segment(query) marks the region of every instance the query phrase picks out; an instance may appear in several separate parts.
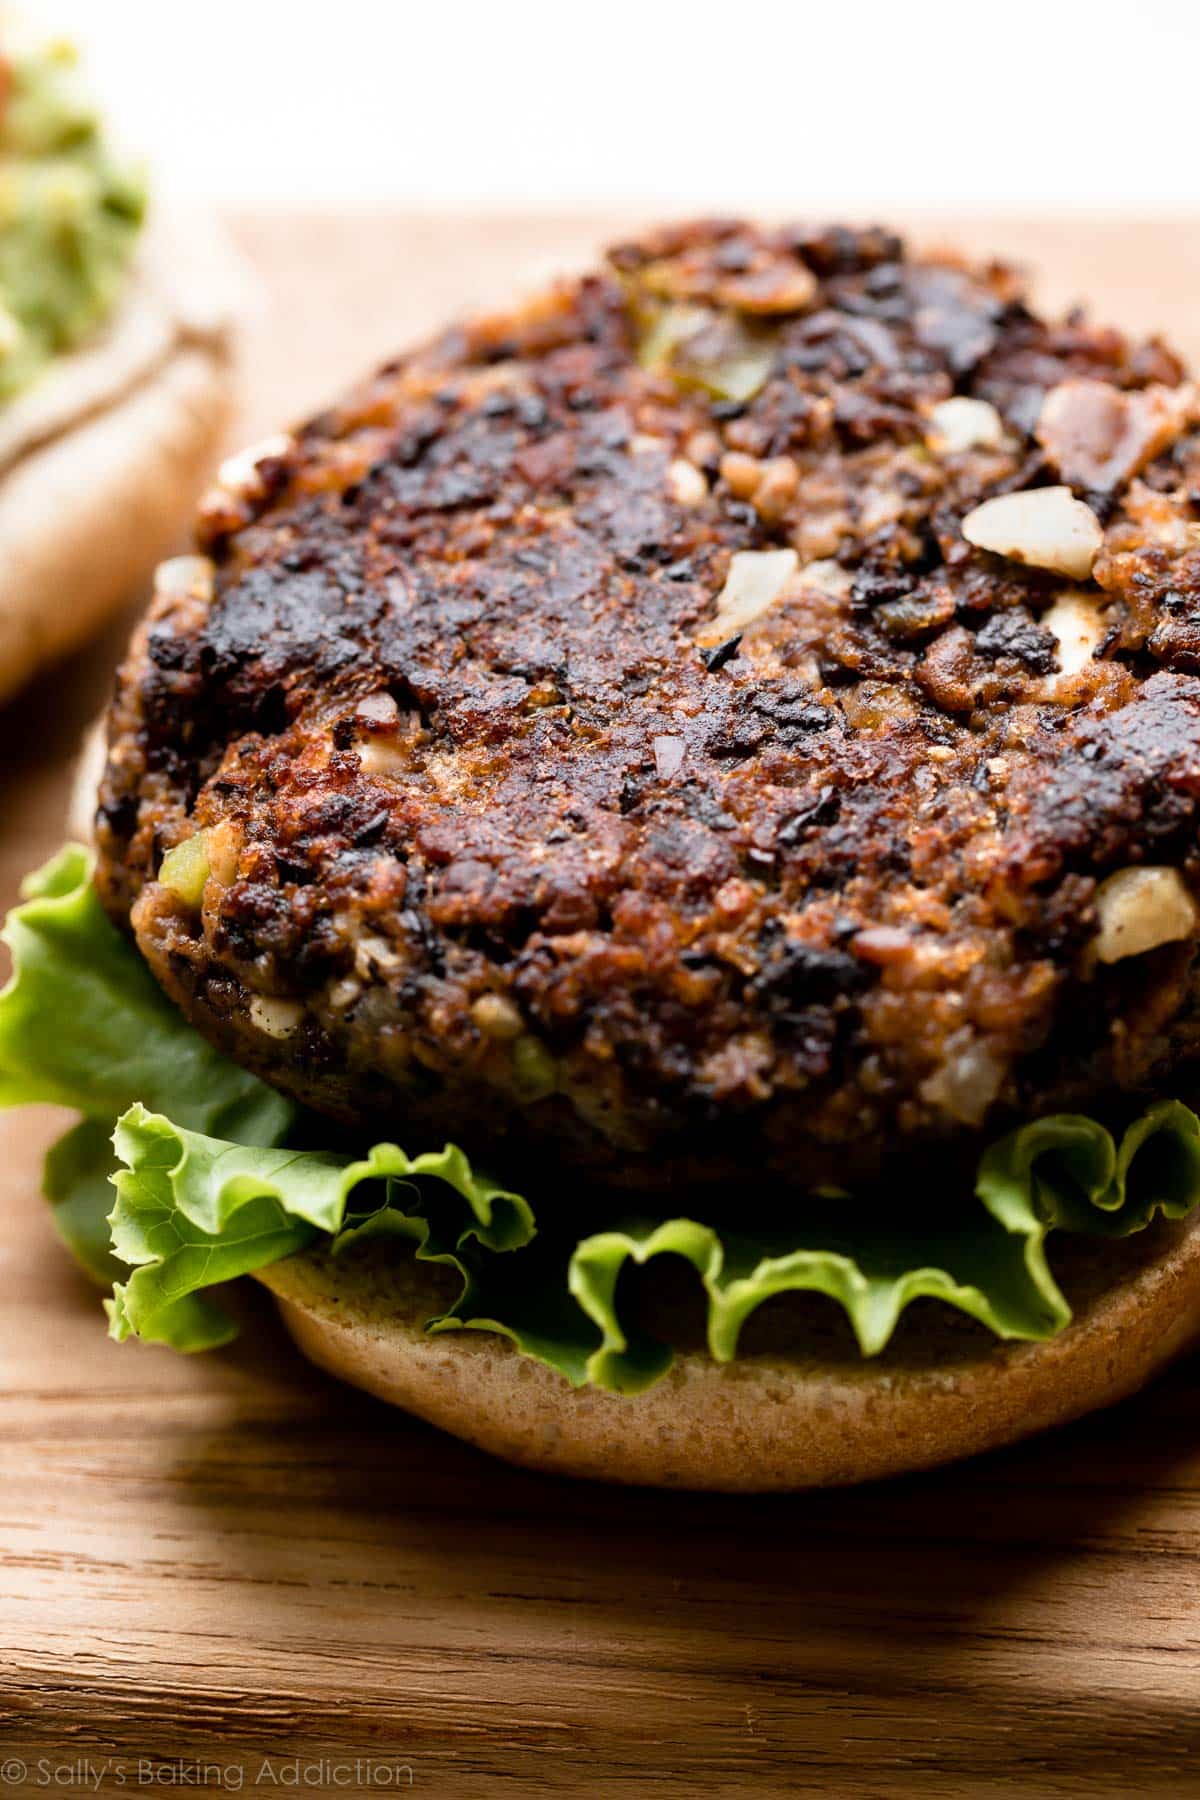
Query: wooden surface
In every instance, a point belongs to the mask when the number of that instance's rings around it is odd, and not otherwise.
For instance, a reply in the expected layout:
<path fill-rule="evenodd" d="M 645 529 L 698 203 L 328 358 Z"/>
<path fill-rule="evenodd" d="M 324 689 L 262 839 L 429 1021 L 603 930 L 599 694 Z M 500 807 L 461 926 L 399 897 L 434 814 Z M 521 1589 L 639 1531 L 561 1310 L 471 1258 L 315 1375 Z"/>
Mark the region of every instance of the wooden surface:
<path fill-rule="evenodd" d="M 106 1341 L 95 1295 L 60 1253 L 36 1194 L 38 1158 L 56 1123 L 48 1112 L 0 1120 L 0 1793 L 168 1791 L 408 1791 L 465 1799 L 504 1794 L 1056 1796 L 1200 1793 L 1200 1400 L 1192 1361 L 1136 1402 L 1043 1441 L 936 1475 L 853 1492 L 756 1503 L 573 1486 L 514 1472 L 322 1378 L 298 1360 L 257 1291 L 246 1296 L 247 1332 L 231 1350 L 195 1360 Z M 243 424 L 248 436 L 280 424 L 444 314 L 526 284 L 627 222 L 328 220 L 243 221 L 238 229 L 268 295 L 253 332 Z M 976 226 L 956 234 L 1042 263 L 1053 300 L 1107 290 L 1111 317 L 1163 327 L 1200 357 L 1200 223 Z M 0 902 L 59 837 L 67 764 L 80 729 L 106 688 L 119 632 L 0 720 Z"/>

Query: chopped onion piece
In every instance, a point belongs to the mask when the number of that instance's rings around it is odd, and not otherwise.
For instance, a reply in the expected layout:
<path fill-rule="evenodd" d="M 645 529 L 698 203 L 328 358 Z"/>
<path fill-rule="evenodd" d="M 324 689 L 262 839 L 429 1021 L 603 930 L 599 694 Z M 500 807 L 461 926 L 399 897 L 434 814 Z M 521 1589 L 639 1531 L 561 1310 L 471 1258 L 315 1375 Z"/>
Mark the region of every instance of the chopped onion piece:
<path fill-rule="evenodd" d="M 226 459 L 219 467 L 217 477 L 218 486 L 237 497 L 260 498 L 265 490 L 258 466 L 262 462 L 286 456 L 291 449 L 293 441 L 289 435 L 281 433 L 273 435 L 238 452 Z"/>
<path fill-rule="evenodd" d="M 977 1040 L 969 1029 L 964 1028 L 947 1041 L 947 1055 L 935 1073 L 925 1080 L 920 1090 L 922 1097 L 941 1112 L 960 1123 L 972 1126 L 980 1125 L 1003 1083 L 1004 1067 L 991 1048 Z"/>
<path fill-rule="evenodd" d="M 473 1002 L 470 1009 L 473 1021 L 485 1036 L 500 1041 L 510 1041 L 521 1035 L 524 1028 L 520 1010 L 508 996 L 489 992 L 482 995 Z"/>
<path fill-rule="evenodd" d="M 227 817 L 218 824 L 205 832 L 205 846 L 210 873 L 222 888 L 230 886 L 236 880 L 242 843 L 242 831 L 235 820 Z"/>
<path fill-rule="evenodd" d="M 384 691 L 379 691 L 365 696 L 358 701 L 355 708 L 355 716 L 361 721 L 382 725 L 394 722 L 398 717 L 398 705 L 391 693 Z"/>
<path fill-rule="evenodd" d="M 1110 963 L 1140 955 L 1161 945 L 1189 937 L 1197 930 L 1197 907 L 1176 869 L 1163 866 L 1133 866 L 1118 871 L 1102 882 L 1095 895 L 1100 927 L 1093 947 L 1099 962 Z"/>
<path fill-rule="evenodd" d="M 251 998 L 248 1009 L 251 1023 L 266 1035 L 278 1038 L 289 1036 L 297 1030 L 303 1019 L 305 1007 L 299 1002 L 273 997 L 264 997 L 256 995 Z"/>
<path fill-rule="evenodd" d="M 1105 626 L 1102 607 L 1095 596 L 1086 592 L 1069 590 L 1063 593 L 1042 617 L 1041 624 L 1053 634 L 1057 640 L 1059 670 L 1062 675 L 1073 676 L 1088 665 L 1104 636 Z"/>
<path fill-rule="evenodd" d="M 172 599 L 196 598 L 211 601 L 214 591 L 215 565 L 208 557 L 197 555 L 180 555 L 158 564 L 154 576 L 154 590 L 157 596 Z"/>
<path fill-rule="evenodd" d="M 703 646 L 718 645 L 743 630 L 773 605 L 798 570 L 798 557 L 793 549 L 740 552 L 733 554 L 725 583 L 718 600 L 716 613 L 697 635 L 696 641 Z"/>
<path fill-rule="evenodd" d="M 996 409 L 988 402 L 963 396 L 954 396 L 936 405 L 929 414 L 927 437 L 928 446 L 938 454 L 947 455 L 963 453 L 976 448 L 994 449 L 1003 446 L 1005 439 L 1004 423 Z"/>
<path fill-rule="evenodd" d="M 667 779 L 678 773 L 684 760 L 686 749 L 685 741 L 681 736 L 661 735 L 653 738 L 653 748 L 657 773 L 660 778 Z"/>
<path fill-rule="evenodd" d="M 667 472 L 667 485 L 677 505 L 690 508 L 701 504 L 708 496 L 708 484 L 704 473 L 693 463 L 685 458 L 676 458 L 669 464 Z"/>
<path fill-rule="evenodd" d="M 843 598 L 848 595 L 853 585 L 853 574 L 835 559 L 825 558 L 808 562 L 801 571 L 799 585 L 825 594 L 832 598 Z"/>
<path fill-rule="evenodd" d="M 1081 581 L 1089 578 L 1103 541 L 1103 531 L 1097 516 L 1064 485 L 1005 494 L 984 502 L 967 515 L 962 522 L 962 535 L 974 546 L 1031 566 L 1048 569 Z"/>
<path fill-rule="evenodd" d="M 393 776 L 405 773 L 410 765 L 410 754 L 408 749 L 389 738 L 368 736 L 356 747 L 362 774 L 369 777 Z"/>

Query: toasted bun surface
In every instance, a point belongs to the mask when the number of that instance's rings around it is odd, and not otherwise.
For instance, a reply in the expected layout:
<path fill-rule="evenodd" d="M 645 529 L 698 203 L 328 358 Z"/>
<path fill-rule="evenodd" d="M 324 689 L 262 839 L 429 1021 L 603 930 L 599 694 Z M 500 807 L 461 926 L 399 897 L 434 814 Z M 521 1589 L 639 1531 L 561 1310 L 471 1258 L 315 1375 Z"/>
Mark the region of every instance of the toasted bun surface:
<path fill-rule="evenodd" d="M 871 1361 L 859 1357 L 831 1304 L 805 1300 L 751 1321 L 745 1334 L 746 1353 L 724 1366 L 697 1350 L 682 1352 L 665 1380 L 632 1399 L 571 1385 L 494 1334 L 471 1331 L 428 1334 L 423 1324 L 454 1292 L 443 1270 L 364 1247 L 341 1257 L 309 1251 L 260 1272 L 297 1344 L 318 1366 L 496 1455 L 533 1469 L 629 1484 L 749 1492 L 847 1484 L 925 1468 L 1009 1443 L 1132 1394 L 1200 1335 L 1200 1218 L 1179 1226 L 1161 1225 L 1117 1245 L 1067 1245 L 1056 1263 L 1076 1313 L 1072 1326 L 1049 1343 L 1003 1344 L 943 1306 L 928 1301 L 910 1309 L 889 1351 Z"/>
<path fill-rule="evenodd" d="M 202 222 L 154 226 L 121 308 L 102 338 L 55 363 L 39 383 L 0 414 L 0 701 L 40 670 L 82 644 L 145 582 L 156 564 L 177 547 L 221 444 L 229 418 L 235 321 L 245 295 L 243 276 L 225 246 Z"/>

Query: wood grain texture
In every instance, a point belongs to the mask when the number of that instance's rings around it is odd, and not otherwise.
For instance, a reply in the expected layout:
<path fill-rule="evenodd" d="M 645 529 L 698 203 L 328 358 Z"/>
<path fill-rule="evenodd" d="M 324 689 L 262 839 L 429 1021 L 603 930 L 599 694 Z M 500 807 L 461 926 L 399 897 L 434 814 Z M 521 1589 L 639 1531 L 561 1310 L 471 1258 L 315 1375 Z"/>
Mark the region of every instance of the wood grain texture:
<path fill-rule="evenodd" d="M 106 1341 L 93 1293 L 61 1254 L 36 1193 L 38 1158 L 58 1122 L 45 1110 L 0 1119 L 0 1773 L 21 1759 L 27 1772 L 8 1792 L 279 1790 L 290 1758 L 334 1760 L 306 1791 L 409 1791 L 466 1799 L 501 1794 L 964 1796 L 1200 1793 L 1200 1364 L 1184 1363 L 1140 1400 L 1034 1444 L 935 1475 L 846 1493 L 757 1502 L 604 1490 L 514 1472 L 324 1379 L 298 1359 L 260 1294 L 245 1294 L 246 1334 L 231 1350 L 196 1360 Z M 333 219 L 241 220 L 239 230 L 271 293 L 250 344 L 243 430 L 253 436 L 298 413 L 447 313 L 537 279 L 553 261 L 571 264 L 629 221 Z M 976 223 L 925 230 L 1041 263 L 1051 300 L 1104 292 L 1107 313 L 1131 325 L 1160 325 L 1200 357 L 1200 223 Z M 121 631 L 19 701 L 0 721 L 0 903 L 58 838 L 72 748 L 108 683 Z"/>

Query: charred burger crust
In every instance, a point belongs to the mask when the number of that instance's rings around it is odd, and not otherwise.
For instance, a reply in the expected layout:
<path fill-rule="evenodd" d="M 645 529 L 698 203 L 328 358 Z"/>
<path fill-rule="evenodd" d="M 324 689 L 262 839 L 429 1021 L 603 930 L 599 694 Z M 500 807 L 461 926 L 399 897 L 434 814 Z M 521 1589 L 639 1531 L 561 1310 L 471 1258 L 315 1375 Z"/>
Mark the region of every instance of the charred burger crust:
<path fill-rule="evenodd" d="M 1139 862 L 1161 865 L 1195 889 L 1200 702 L 1190 635 L 1200 593 L 1194 510 L 1200 455 L 1181 367 L 1169 352 L 1078 321 L 1041 322 L 1007 269 L 910 260 L 887 232 L 758 231 L 729 221 L 686 227 L 616 250 L 604 272 L 446 336 L 382 372 L 325 415 L 231 471 L 201 513 L 202 562 L 165 582 L 119 676 L 98 826 L 101 892 L 181 1007 L 226 1050 L 320 1110 L 377 1128 L 529 1143 L 594 1174 L 652 1185 L 757 1171 L 804 1182 L 870 1177 L 890 1147 L 960 1142 L 987 1123 L 1151 1081 L 1193 1049 L 1192 929 L 1123 963 L 1098 963 L 1093 948 L 1109 876 Z M 1087 578 L 968 542 L 962 526 L 983 499 L 1070 487 L 1061 466 L 1083 457 L 1110 485 L 1085 496 L 1097 537 Z M 205 832 L 203 891 L 187 896 L 156 880 L 165 850 Z M 1088 656 L 1067 669 L 1057 629 L 1064 594 L 1099 625 Z M 739 623 L 761 570 L 765 551 L 778 589 Z"/>

